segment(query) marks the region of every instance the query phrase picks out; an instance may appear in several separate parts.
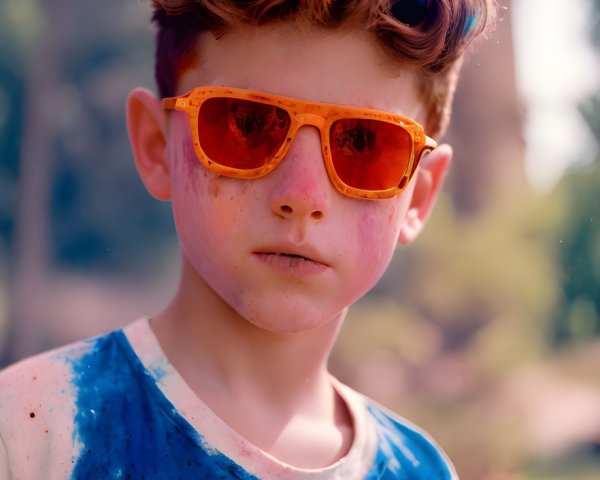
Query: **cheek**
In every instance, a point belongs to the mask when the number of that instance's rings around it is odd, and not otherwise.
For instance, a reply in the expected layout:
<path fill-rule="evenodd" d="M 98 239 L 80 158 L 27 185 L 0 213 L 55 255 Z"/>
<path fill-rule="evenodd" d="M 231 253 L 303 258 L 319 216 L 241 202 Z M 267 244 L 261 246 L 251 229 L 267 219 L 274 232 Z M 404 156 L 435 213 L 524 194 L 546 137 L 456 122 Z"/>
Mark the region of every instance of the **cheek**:
<path fill-rule="evenodd" d="M 181 145 L 180 151 L 180 155 L 178 157 L 182 159 L 182 166 L 184 166 L 186 170 L 191 171 L 197 171 L 201 170 L 201 165 L 199 160 L 195 152 L 193 144 L 191 137 L 189 134 L 190 133 L 181 135 L 182 139 L 178 139 L 177 144 Z"/>
<path fill-rule="evenodd" d="M 357 224 L 357 246 L 359 252 L 369 252 L 374 263 L 389 262 L 397 244 L 400 228 L 400 222 L 398 219 L 398 207 L 394 205 L 383 209 L 370 209 L 362 213 Z"/>
<path fill-rule="evenodd" d="M 208 171 L 197 161 L 193 148 L 183 146 L 174 158 L 180 163 L 173 164 L 173 215 L 181 247 L 192 266 L 211 286 L 215 290 L 233 306 L 241 304 L 242 291 L 236 279 L 240 256 L 243 260 L 246 237 L 256 215 L 254 190 L 251 182 L 222 177 Z M 192 142 L 182 142 L 184 146 Z"/>
<path fill-rule="evenodd" d="M 401 225 L 400 217 L 402 213 L 398 204 L 394 203 L 375 208 L 370 205 L 356 216 L 356 227 L 352 241 L 354 245 L 353 259 L 356 259 L 354 267 L 358 273 L 356 277 L 361 287 L 365 291 L 373 287 L 382 276 L 389 265 L 396 247 Z"/>
<path fill-rule="evenodd" d="M 212 237 L 222 233 L 223 224 L 228 218 L 222 217 L 220 223 L 213 220 L 218 217 L 220 190 L 218 179 L 204 168 L 197 159 L 190 139 L 180 135 L 184 138 L 178 138 L 172 143 L 179 146 L 171 149 L 170 158 L 172 177 L 172 208 L 175 225 L 183 247 L 189 257 L 194 257 L 203 246 L 212 241 Z"/>

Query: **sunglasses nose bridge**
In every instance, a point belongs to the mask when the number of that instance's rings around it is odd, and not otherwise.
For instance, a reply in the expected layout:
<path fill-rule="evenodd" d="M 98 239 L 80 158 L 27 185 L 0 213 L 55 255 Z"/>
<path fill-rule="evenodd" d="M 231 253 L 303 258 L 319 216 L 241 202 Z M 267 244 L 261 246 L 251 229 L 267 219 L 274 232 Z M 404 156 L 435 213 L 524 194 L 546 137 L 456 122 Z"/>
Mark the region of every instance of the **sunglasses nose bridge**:
<path fill-rule="evenodd" d="M 326 123 L 326 119 L 322 116 L 317 114 L 311 113 L 303 113 L 296 116 L 297 129 L 296 130 L 304 126 L 312 126 L 316 127 L 319 131 L 322 138 L 325 133 L 324 128 Z"/>

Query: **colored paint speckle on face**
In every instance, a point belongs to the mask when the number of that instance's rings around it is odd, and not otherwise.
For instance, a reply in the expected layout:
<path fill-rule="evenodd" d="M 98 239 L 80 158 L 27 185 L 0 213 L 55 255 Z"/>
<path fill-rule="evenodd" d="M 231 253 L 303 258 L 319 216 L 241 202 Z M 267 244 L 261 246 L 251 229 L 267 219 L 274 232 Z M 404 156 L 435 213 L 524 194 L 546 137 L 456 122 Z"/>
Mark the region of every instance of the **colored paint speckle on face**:
<path fill-rule="evenodd" d="M 72 479 L 107 478 L 172 480 L 182 478 L 230 478 L 242 480 L 250 480 L 256 478 L 223 454 L 211 448 L 206 448 L 204 439 L 177 411 L 157 387 L 151 375 L 143 366 L 121 330 L 93 340 L 90 350 L 72 363 L 73 383 L 76 392 L 73 442 L 81 446 L 79 457 L 74 460 Z"/>

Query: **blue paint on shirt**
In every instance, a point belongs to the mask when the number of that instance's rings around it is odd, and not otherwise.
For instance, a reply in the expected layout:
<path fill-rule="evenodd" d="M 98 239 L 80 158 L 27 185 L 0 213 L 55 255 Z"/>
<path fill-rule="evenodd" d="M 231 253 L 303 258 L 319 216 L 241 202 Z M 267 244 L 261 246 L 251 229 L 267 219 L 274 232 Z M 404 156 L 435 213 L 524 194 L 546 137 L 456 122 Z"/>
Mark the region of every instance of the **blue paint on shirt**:
<path fill-rule="evenodd" d="M 157 386 L 156 381 L 137 356 L 121 330 L 90 341 L 90 349 L 78 359 L 72 360 L 73 382 L 76 393 L 73 441 L 81 446 L 79 457 L 74 459 L 73 480 L 104 479 L 170 480 L 187 479 L 219 479 L 258 480 L 255 476 L 214 448 L 182 417 Z M 406 425 L 377 406 L 367 405 L 378 435 L 378 448 L 368 480 L 452 480 L 452 474 L 449 466 L 437 448 L 418 431 Z"/>
<path fill-rule="evenodd" d="M 74 440 L 82 445 L 80 456 L 76 461 L 71 479 L 144 479 L 148 480 L 207 479 L 227 479 L 252 480 L 256 478 L 220 452 L 205 448 L 203 439 L 164 396 L 131 348 L 123 332 L 118 331 L 93 340 L 91 350 L 73 363 L 73 383 L 77 390 Z"/>
<path fill-rule="evenodd" d="M 373 468 L 365 479 L 372 480 L 388 480 L 392 479 L 415 480 L 452 480 L 452 475 L 447 462 L 436 447 L 424 438 L 422 433 L 403 424 L 380 408 L 368 404 L 368 409 L 375 421 L 379 445 Z"/>

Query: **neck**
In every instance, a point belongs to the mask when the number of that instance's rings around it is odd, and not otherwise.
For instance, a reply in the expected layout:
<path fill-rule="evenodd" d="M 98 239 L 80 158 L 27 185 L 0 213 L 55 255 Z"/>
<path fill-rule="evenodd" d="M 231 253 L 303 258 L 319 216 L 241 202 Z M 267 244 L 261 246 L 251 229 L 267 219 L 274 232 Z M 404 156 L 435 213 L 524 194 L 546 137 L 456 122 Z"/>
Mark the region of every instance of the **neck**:
<path fill-rule="evenodd" d="M 345 313 L 341 313 L 325 325 L 310 331 L 288 334 L 270 332 L 254 325 L 230 308 L 193 269 L 184 257 L 179 289 L 172 302 L 162 313 L 153 319 L 151 324 L 168 358 L 197 395 L 208 404 L 220 402 L 222 398 L 243 398 L 282 411 L 298 411 L 299 404 L 304 404 L 305 408 L 312 402 L 316 405 L 331 405 L 331 401 L 323 402 L 324 398 L 332 398 L 332 391 L 329 384 L 326 363 Z"/>
<path fill-rule="evenodd" d="M 274 333 L 258 327 L 242 317 L 220 298 L 189 264 L 184 256 L 179 290 L 168 308 L 152 320 L 151 326 L 170 361 L 194 392 L 211 410 L 240 435 L 269 454 L 288 464 L 312 468 L 327 466 L 341 458 L 349 449 L 353 436 L 350 415 L 345 405 L 330 383 L 326 367 L 326 362 L 344 317 L 345 311 L 318 328 L 308 331 L 290 334 Z"/>

